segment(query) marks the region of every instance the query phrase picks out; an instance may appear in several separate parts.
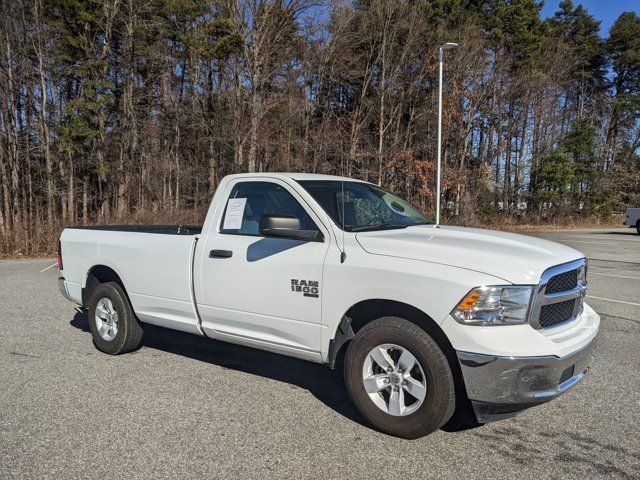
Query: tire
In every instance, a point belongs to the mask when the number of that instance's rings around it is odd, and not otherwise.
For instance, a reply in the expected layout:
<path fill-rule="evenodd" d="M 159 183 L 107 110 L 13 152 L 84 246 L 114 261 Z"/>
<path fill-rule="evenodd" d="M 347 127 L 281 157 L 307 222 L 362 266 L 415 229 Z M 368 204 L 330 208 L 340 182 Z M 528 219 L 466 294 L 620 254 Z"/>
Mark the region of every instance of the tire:
<path fill-rule="evenodd" d="M 638 220 L 636 224 L 636 229 L 638 234 L 640 235 L 640 220 Z"/>
<path fill-rule="evenodd" d="M 398 317 L 382 317 L 365 325 L 350 342 L 345 358 L 344 372 L 346 388 L 351 399 L 363 416 L 378 430 L 401 438 L 414 439 L 431 433 L 443 426 L 452 417 L 455 407 L 455 390 L 454 379 L 446 357 L 434 340 L 423 330 L 413 323 Z M 372 358 L 379 358 L 380 345 L 387 355 L 382 354 L 381 361 L 393 360 L 392 373 L 384 372 L 384 368 Z M 403 373 L 405 351 L 412 355 L 415 362 L 412 370 Z M 423 385 L 415 396 L 406 393 L 412 391 L 416 382 Z M 405 403 L 405 408 L 398 410 L 398 397 Z M 419 397 L 425 385 L 426 391 L 421 401 Z M 391 404 L 393 394 L 396 401 Z M 365 388 L 365 380 L 370 390 Z"/>
<path fill-rule="evenodd" d="M 101 283 L 96 287 L 90 299 L 88 311 L 89 324 L 94 344 L 98 350 L 111 355 L 116 355 L 133 351 L 140 347 L 143 335 L 143 330 L 134 313 L 128 298 L 123 289 L 118 283 L 113 282 Z"/>

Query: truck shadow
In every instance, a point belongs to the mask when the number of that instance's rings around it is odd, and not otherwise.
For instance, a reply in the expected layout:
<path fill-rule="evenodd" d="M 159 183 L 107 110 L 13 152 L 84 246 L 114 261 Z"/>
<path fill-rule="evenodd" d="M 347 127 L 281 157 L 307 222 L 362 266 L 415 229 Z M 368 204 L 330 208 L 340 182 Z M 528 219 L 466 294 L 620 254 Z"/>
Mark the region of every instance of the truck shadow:
<path fill-rule="evenodd" d="M 253 262 L 258 261 L 285 251 L 302 245 L 309 242 L 298 240 L 278 238 L 270 238 L 263 238 L 249 245 L 246 254 L 246 258 L 248 262 Z"/>
<path fill-rule="evenodd" d="M 594 234 L 607 235 L 621 235 L 638 236 L 636 229 L 631 227 L 626 231 L 608 231 L 606 230 L 597 232 L 593 232 Z"/>
<path fill-rule="evenodd" d="M 365 426 L 370 427 L 351 403 L 346 392 L 340 370 L 332 370 L 325 366 L 281 355 L 209 339 L 186 333 L 146 324 L 144 330 L 143 347 L 154 349 L 190 358 L 222 367 L 287 383 L 295 387 L 305 389 L 330 408 L 347 418 Z M 87 313 L 76 313 L 70 325 L 83 331 L 89 333 Z"/>

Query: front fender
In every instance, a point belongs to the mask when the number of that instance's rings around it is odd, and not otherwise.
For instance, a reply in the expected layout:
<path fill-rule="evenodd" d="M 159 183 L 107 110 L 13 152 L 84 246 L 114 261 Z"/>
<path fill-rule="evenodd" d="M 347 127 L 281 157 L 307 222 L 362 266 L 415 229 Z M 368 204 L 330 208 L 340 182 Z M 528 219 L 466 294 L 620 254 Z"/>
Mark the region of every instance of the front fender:
<path fill-rule="evenodd" d="M 447 316 L 464 295 L 472 288 L 479 285 L 505 283 L 493 276 L 455 267 L 400 258 L 368 254 L 362 250 L 358 251 L 354 249 L 349 251 L 347 264 L 342 264 L 328 256 L 323 276 L 322 313 L 323 332 L 321 346 L 322 357 L 327 359 L 330 341 L 335 337 L 339 323 L 352 306 L 364 301 L 373 299 L 394 301 L 410 305 L 424 313 L 440 326 L 446 320 Z"/>

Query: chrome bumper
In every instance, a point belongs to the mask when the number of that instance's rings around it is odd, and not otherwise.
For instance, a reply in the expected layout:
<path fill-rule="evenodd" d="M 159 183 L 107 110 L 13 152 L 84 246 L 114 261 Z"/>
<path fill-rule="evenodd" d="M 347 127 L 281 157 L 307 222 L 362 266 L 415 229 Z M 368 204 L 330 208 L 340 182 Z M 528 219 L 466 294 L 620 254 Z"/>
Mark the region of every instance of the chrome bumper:
<path fill-rule="evenodd" d="M 59 277 L 58 280 L 58 285 L 60 292 L 63 296 L 65 298 L 70 301 L 74 301 L 70 298 L 65 282 L 65 278 L 63 277 Z"/>
<path fill-rule="evenodd" d="M 477 354 L 458 351 L 457 354 L 464 379 L 468 396 L 473 406 L 478 421 L 482 423 L 512 416 L 522 410 L 550 400 L 565 392 L 579 382 L 589 370 L 595 359 L 596 338 L 579 350 L 562 358 L 555 356 L 525 357 L 505 357 Z"/>

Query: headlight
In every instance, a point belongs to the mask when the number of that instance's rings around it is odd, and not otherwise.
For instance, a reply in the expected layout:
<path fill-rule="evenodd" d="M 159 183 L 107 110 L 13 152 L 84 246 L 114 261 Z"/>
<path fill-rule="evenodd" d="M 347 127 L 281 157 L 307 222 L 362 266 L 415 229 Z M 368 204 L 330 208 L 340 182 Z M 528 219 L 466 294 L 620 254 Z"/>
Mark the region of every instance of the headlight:
<path fill-rule="evenodd" d="M 452 312 L 453 317 L 461 324 L 486 326 L 523 324 L 527 322 L 529 307 L 533 289 L 533 286 L 485 286 L 474 289 L 463 298 Z"/>

